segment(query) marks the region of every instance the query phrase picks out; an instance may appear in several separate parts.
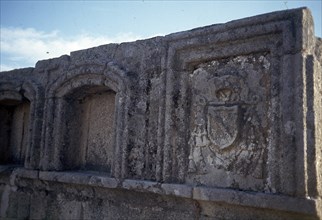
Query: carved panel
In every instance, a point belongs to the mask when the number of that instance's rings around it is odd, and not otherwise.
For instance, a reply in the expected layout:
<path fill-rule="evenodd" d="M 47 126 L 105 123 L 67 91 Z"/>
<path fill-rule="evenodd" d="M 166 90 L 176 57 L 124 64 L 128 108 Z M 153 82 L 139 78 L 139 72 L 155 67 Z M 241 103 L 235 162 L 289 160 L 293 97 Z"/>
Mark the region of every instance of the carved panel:
<path fill-rule="evenodd" d="M 189 145 L 190 149 L 188 174 L 187 181 L 196 184 L 224 187 L 241 188 L 249 187 L 258 190 L 263 190 L 265 187 L 265 165 L 267 153 L 269 125 L 268 117 L 269 111 L 269 93 L 270 89 L 269 70 L 270 65 L 268 53 L 259 55 L 240 56 L 207 62 L 198 65 L 190 75 L 190 83 L 193 95 L 192 100 L 190 119 L 191 119 Z M 214 180 L 214 176 L 219 177 Z"/>

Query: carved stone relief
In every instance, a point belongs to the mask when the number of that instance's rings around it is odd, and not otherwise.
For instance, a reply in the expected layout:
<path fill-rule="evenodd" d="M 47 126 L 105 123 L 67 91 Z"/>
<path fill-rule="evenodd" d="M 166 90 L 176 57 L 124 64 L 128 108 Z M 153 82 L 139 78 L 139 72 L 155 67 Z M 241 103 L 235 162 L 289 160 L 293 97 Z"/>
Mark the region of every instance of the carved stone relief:
<path fill-rule="evenodd" d="M 239 180 L 247 178 L 250 182 L 254 182 L 253 189 L 260 190 L 264 190 L 265 165 L 267 150 L 267 133 L 269 129 L 269 122 L 266 115 L 269 114 L 269 93 L 270 84 L 269 79 L 269 54 L 257 55 L 241 56 L 208 62 L 198 65 L 190 75 L 191 88 L 193 91 L 191 115 L 190 136 L 189 145 L 190 149 L 188 173 L 187 181 L 197 184 L 218 186 L 222 187 L 243 188 L 243 186 L 239 184 Z M 210 178 L 215 173 L 223 178 L 218 179 Z"/>

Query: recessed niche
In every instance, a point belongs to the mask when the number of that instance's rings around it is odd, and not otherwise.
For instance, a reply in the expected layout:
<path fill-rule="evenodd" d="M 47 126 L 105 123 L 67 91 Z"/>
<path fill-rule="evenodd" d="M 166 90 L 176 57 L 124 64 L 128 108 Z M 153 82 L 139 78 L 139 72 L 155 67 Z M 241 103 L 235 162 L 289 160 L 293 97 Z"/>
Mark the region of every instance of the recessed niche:
<path fill-rule="evenodd" d="M 64 110 L 65 129 L 64 136 L 63 158 L 62 162 L 65 170 L 84 170 L 104 172 L 110 173 L 114 151 L 114 137 L 115 131 L 114 127 L 115 119 L 115 99 L 116 93 L 105 87 L 98 86 L 90 88 L 81 88 L 64 98 L 65 105 Z"/>
<path fill-rule="evenodd" d="M 2 100 L 0 103 L 0 153 L 0 164 L 16 164 L 23 165 L 25 157 L 26 149 L 29 142 L 30 124 L 29 120 L 30 114 L 30 102 L 25 100 L 23 102 L 15 100 Z"/>

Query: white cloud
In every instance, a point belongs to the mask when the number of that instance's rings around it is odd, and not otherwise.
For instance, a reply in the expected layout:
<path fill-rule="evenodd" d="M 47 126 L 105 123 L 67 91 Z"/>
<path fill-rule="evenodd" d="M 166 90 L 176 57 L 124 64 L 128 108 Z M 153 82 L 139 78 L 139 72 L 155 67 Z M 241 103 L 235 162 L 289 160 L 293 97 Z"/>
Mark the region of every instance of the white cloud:
<path fill-rule="evenodd" d="M 83 34 L 70 38 L 63 37 L 59 31 L 45 32 L 36 30 L 32 28 L 13 28 L 1 27 L 1 40 L 0 44 L 1 48 L 1 54 L 0 71 L 4 71 L 16 68 L 20 68 L 30 66 L 34 66 L 37 61 L 61 56 L 61 55 L 68 54 L 72 51 L 83 49 L 110 43 L 116 43 L 132 41 L 142 38 L 132 33 L 122 33 L 112 37 L 104 36 L 95 36 L 88 34 Z"/>

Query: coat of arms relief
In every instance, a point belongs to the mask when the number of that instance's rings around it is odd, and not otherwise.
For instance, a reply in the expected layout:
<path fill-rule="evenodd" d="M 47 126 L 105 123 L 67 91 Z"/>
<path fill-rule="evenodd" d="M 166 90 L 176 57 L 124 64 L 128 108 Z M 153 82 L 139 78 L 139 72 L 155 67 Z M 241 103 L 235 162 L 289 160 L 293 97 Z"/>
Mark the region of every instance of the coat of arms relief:
<path fill-rule="evenodd" d="M 251 56 L 240 56 L 228 59 L 217 60 L 199 65 L 190 75 L 192 94 L 192 102 L 189 146 L 190 150 L 188 172 L 190 176 L 199 176 L 206 175 L 214 170 L 220 170 L 242 176 L 250 176 L 256 179 L 263 179 L 265 164 L 267 153 L 267 136 L 269 125 L 267 118 L 269 107 L 269 78 L 268 74 L 269 68 L 269 64 L 266 55 Z"/>

